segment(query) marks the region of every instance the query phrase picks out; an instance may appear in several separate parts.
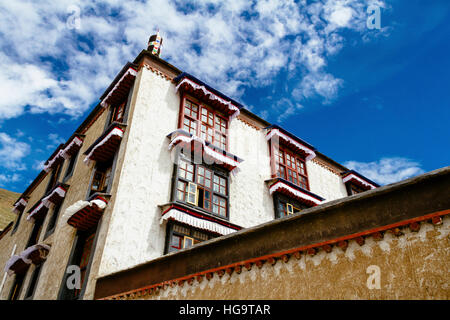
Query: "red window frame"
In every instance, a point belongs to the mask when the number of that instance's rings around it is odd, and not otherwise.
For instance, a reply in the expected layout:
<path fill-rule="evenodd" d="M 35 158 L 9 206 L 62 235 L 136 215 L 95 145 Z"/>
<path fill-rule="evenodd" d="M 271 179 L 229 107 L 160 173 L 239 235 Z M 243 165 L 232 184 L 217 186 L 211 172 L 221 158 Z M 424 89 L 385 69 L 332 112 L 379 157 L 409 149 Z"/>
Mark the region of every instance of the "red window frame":
<path fill-rule="evenodd" d="M 309 181 L 306 166 L 306 162 L 305 158 L 285 148 L 279 147 L 278 150 L 274 150 L 273 158 L 275 159 L 275 175 L 286 180 L 291 182 L 309 191 Z"/>
<path fill-rule="evenodd" d="M 202 103 L 196 99 L 191 97 L 183 96 L 181 102 L 180 111 L 179 128 L 189 132 L 197 136 L 202 138 L 216 146 L 224 150 L 228 151 L 229 142 L 228 135 L 228 128 L 229 124 L 227 118 L 221 113 Z"/>

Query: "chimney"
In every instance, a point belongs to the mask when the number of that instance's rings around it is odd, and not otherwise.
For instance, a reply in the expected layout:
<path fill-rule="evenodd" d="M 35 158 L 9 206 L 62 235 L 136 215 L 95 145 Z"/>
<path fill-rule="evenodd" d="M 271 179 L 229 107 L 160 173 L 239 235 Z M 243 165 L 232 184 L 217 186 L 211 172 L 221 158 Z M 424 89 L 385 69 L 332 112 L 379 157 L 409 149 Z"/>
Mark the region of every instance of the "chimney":
<path fill-rule="evenodd" d="M 159 34 L 159 30 L 158 30 L 157 34 L 150 36 L 148 43 L 148 51 L 151 51 L 151 53 L 159 57 L 160 55 L 161 47 L 162 43 L 162 39 Z"/>

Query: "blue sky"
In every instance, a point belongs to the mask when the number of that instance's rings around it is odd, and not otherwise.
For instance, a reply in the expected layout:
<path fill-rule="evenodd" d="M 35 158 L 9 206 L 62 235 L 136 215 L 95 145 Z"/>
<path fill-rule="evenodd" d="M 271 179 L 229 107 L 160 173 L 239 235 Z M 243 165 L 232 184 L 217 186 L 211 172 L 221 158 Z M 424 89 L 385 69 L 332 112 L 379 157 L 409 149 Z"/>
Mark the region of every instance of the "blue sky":
<path fill-rule="evenodd" d="M 52 153 L 59 143 L 65 142 L 97 103 L 100 96 L 124 64 L 132 60 L 145 47 L 149 35 L 159 28 L 164 39 L 162 57 L 179 68 L 190 73 L 233 98 L 270 122 L 278 124 L 315 146 L 320 152 L 384 185 L 449 165 L 450 109 L 450 63 L 448 57 L 450 50 L 450 1 L 435 1 L 326 0 L 318 1 L 203 1 L 187 6 L 181 1 L 99 1 L 94 4 L 82 0 L 32 3 L 24 1 L 0 4 L 0 92 L 3 98 L 0 102 L 0 187 L 19 192 L 23 191 L 42 169 L 42 164 Z M 370 4 L 380 7 L 381 29 L 368 29 L 366 23 Z"/>

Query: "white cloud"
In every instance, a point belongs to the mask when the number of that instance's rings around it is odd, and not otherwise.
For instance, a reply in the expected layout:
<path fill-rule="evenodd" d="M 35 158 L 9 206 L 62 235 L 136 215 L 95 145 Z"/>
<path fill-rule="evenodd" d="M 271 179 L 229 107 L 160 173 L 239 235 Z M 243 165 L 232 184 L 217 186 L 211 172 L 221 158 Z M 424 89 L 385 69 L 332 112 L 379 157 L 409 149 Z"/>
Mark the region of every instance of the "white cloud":
<path fill-rule="evenodd" d="M 42 171 L 44 168 L 45 160 L 41 161 L 37 160 L 35 160 L 33 165 L 33 169 L 37 171 Z"/>
<path fill-rule="evenodd" d="M 29 154 L 30 150 L 30 146 L 28 144 L 19 141 L 5 133 L 0 132 L 0 166 L 5 168 L 9 170 L 15 170 L 17 171 L 26 169 L 26 166 L 22 162 L 25 157 Z"/>
<path fill-rule="evenodd" d="M 343 164 L 345 166 L 356 171 L 370 179 L 382 185 L 389 184 L 403 180 L 426 172 L 421 167 L 419 163 L 406 158 L 397 157 L 388 158 L 383 158 L 377 161 L 369 162 L 348 161 Z"/>
<path fill-rule="evenodd" d="M 14 174 L 0 174 L 0 186 L 5 188 L 10 189 L 10 188 L 9 184 L 17 182 L 21 180 L 22 180 L 22 176 L 16 173 L 12 173 Z"/>
<path fill-rule="evenodd" d="M 183 70 L 190 72 L 227 94 L 238 99 L 248 87 L 261 87 L 271 84 L 278 74 L 288 71 L 303 75 L 296 89 L 297 98 L 303 100 L 315 96 L 322 97 L 326 103 L 335 98 L 343 82 L 325 70 L 329 56 L 337 53 L 346 43 L 340 32 L 345 29 L 351 29 L 364 35 L 367 1 L 361 0 L 325 0 L 309 3 L 305 1 L 296 2 L 292 0 L 280 1 L 268 0 L 255 2 L 206 0 L 191 4 L 193 10 L 180 10 L 187 5 L 181 1 L 154 0 L 150 1 L 126 1 L 106 0 L 93 2 L 85 0 L 38 1 L 37 2 L 19 1 L 2 2 L 0 6 L 0 92 L 3 98 L 0 102 L 0 119 L 17 117 L 25 112 L 40 113 L 44 112 L 64 114 L 74 117 L 80 116 L 96 101 L 125 62 L 134 58 L 141 49 L 145 48 L 149 36 L 159 27 L 163 38 L 162 57 Z M 66 21 L 74 13 L 67 10 L 74 5 L 80 8 L 81 27 L 77 29 L 68 29 Z"/>

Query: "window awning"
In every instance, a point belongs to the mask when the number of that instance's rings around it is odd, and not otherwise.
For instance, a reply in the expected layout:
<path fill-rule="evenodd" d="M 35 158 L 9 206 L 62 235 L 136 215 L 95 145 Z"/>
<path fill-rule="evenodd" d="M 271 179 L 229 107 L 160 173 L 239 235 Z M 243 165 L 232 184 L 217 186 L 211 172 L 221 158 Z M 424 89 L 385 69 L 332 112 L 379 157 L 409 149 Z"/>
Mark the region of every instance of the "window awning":
<path fill-rule="evenodd" d="M 81 137 L 75 136 L 64 148 L 61 153 L 61 155 L 64 159 L 68 159 L 76 153 L 81 147 L 83 143 L 83 139 L 82 141 Z"/>
<path fill-rule="evenodd" d="M 28 203 L 24 198 L 20 198 L 14 205 L 12 212 L 17 214 L 23 211 L 27 205 Z"/>
<path fill-rule="evenodd" d="M 321 204 L 325 199 L 322 198 L 302 188 L 280 178 L 272 180 L 275 182 L 269 186 L 269 191 L 271 195 L 276 192 L 279 192 L 286 195 L 286 196 L 294 198 L 300 202 L 305 204 L 309 206 L 315 206 Z"/>
<path fill-rule="evenodd" d="M 240 108 L 228 98 L 222 94 L 212 92 L 217 90 L 214 90 L 197 79 L 188 74 L 185 73 L 173 80 L 178 82 L 176 90 L 182 89 L 184 92 L 188 92 L 195 97 L 201 100 L 207 101 L 211 106 L 216 108 L 228 115 L 230 120 L 231 120 L 238 116 L 240 112 Z"/>
<path fill-rule="evenodd" d="M 114 155 L 120 143 L 124 133 L 124 126 L 121 126 L 113 124 L 111 127 L 106 130 L 104 134 L 97 139 L 86 151 L 84 154 L 87 155 L 83 162 L 88 165 L 89 165 L 91 161 L 100 161 L 102 162 L 110 160 Z"/>
<path fill-rule="evenodd" d="M 64 215 L 67 219 L 68 224 L 79 230 L 88 230 L 95 226 L 99 221 L 108 202 L 104 197 L 99 196 L 95 196 L 92 200 L 84 201 L 82 200 L 78 201 L 71 206 L 66 209 Z"/>
<path fill-rule="evenodd" d="M 42 199 L 38 202 L 31 208 L 27 217 L 27 221 L 31 221 L 32 218 L 34 221 L 39 220 L 44 218 L 48 211 L 50 206 L 50 202 L 43 202 Z"/>
<path fill-rule="evenodd" d="M 160 223 L 170 220 L 174 220 L 191 226 L 199 229 L 206 230 L 210 232 L 222 235 L 226 235 L 237 231 L 242 229 L 241 227 L 228 223 L 219 220 L 209 216 L 189 210 L 177 205 L 172 205 L 164 211 L 163 211 Z"/>
<path fill-rule="evenodd" d="M 45 244 L 37 244 L 29 247 L 20 254 L 22 258 L 25 263 L 32 263 L 36 265 L 37 265 L 43 262 L 46 258 L 50 249 L 50 246 Z"/>
<path fill-rule="evenodd" d="M 279 139 L 282 143 L 293 149 L 300 153 L 305 155 L 306 160 L 311 160 L 316 157 L 314 150 L 314 148 L 308 145 L 299 139 L 295 139 L 282 131 L 280 128 L 272 126 L 266 135 L 266 139 L 269 140 L 275 137 Z"/>
<path fill-rule="evenodd" d="M 63 144 L 61 144 L 48 160 L 44 163 L 44 168 L 42 169 L 46 172 L 48 172 L 53 168 L 63 161 L 64 159 L 62 156 L 62 152 Z"/>
<path fill-rule="evenodd" d="M 83 142 L 83 141 L 80 136 L 74 136 L 73 138 L 64 145 L 60 145 L 53 155 L 51 157 L 45 164 L 44 166 L 44 170 L 45 172 L 49 172 L 52 168 L 66 159 L 70 158 L 72 155 L 76 153 L 76 151 L 80 149 Z"/>
<path fill-rule="evenodd" d="M 57 185 L 50 193 L 50 194 L 43 198 L 42 201 L 47 207 L 51 204 L 60 204 L 62 200 L 65 196 L 67 191 L 67 185 L 61 186 L 63 185 Z"/>
<path fill-rule="evenodd" d="M 178 130 L 172 133 L 167 136 L 171 139 L 171 143 L 169 145 L 169 150 L 176 146 L 180 146 L 188 150 L 192 150 L 198 154 L 201 154 L 206 163 L 211 164 L 213 163 L 223 167 L 235 174 L 239 171 L 238 167 L 243 160 L 234 155 L 214 146 L 203 139 L 193 135 L 183 130 Z"/>
<path fill-rule="evenodd" d="M 114 105 L 119 103 L 123 101 L 128 94 L 131 87 L 138 72 L 133 68 L 129 67 L 117 82 L 115 83 L 114 87 L 110 88 L 102 97 L 104 97 L 101 102 L 101 106 L 105 108 L 110 105 Z"/>
<path fill-rule="evenodd" d="M 11 257 L 6 263 L 4 271 L 8 273 L 8 275 L 17 274 L 25 273 L 31 263 L 37 265 L 43 262 L 46 258 L 50 249 L 50 246 L 45 244 L 37 244 L 29 247 L 19 254 Z"/>
<path fill-rule="evenodd" d="M 21 256 L 19 255 L 14 255 L 8 260 L 4 269 L 4 270 L 8 275 L 17 274 L 21 274 L 26 272 L 29 266 L 29 263 L 25 262 Z"/>
<path fill-rule="evenodd" d="M 342 177 L 344 184 L 350 183 L 354 184 L 358 186 L 364 190 L 368 190 L 376 188 L 380 186 L 374 182 L 373 182 L 356 172 L 352 170 L 349 171 L 344 173 Z"/>

